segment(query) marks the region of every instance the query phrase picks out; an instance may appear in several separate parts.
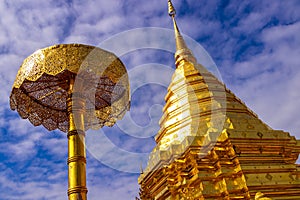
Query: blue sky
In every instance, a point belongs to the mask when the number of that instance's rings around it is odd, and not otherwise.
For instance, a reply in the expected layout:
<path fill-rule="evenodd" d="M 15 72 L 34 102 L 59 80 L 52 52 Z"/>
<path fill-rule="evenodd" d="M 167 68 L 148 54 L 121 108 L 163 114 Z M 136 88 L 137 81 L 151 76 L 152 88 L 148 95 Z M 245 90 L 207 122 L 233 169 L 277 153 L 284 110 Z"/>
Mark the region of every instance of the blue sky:
<path fill-rule="evenodd" d="M 24 0 L 16 1 L 0 0 L 0 7 L 0 131 L 0 200 L 65 199 L 67 187 L 67 142 L 66 135 L 58 131 L 48 132 L 42 127 L 34 127 L 26 120 L 20 119 L 17 113 L 10 111 L 8 101 L 12 85 L 20 65 L 25 58 L 38 49 L 59 43 L 81 43 L 111 48 L 109 42 L 104 45 L 103 41 L 120 38 L 117 34 L 137 28 L 155 27 L 159 30 L 172 29 L 172 23 L 167 14 L 167 0 L 140 1 L 136 0 L 98 0 L 50 1 Z M 177 9 L 177 18 L 181 31 L 201 44 L 213 59 L 225 84 L 253 110 L 259 115 L 261 119 L 273 128 L 287 131 L 299 139 L 300 135 L 299 113 L 300 109 L 300 58 L 300 2 L 296 0 L 240 0 L 173 0 L 174 5 Z M 129 173 L 123 171 L 136 171 L 137 162 L 131 162 L 131 158 L 139 157 L 143 164 L 154 145 L 153 137 L 158 129 L 157 122 L 161 114 L 161 109 L 164 104 L 163 99 L 174 65 L 172 49 L 168 51 L 162 48 L 148 48 L 144 47 L 134 51 L 125 52 L 120 56 L 130 73 L 130 82 L 138 85 L 132 96 L 132 108 L 128 116 L 136 129 L 126 129 L 122 123 L 112 128 L 105 128 L 96 132 L 90 132 L 91 138 L 87 140 L 88 144 L 87 161 L 89 199 L 133 199 L 138 194 L 137 173 Z M 107 140 L 99 140 L 99 144 L 91 142 L 94 134 L 102 134 Z M 139 42 L 135 34 L 125 40 Z M 171 46 L 175 44 L 163 39 L 161 42 Z M 119 50 L 125 47 L 117 46 L 111 49 Z M 150 44 L 157 42 L 148 37 Z M 111 150 L 110 145 L 114 147 L 115 151 Z"/>

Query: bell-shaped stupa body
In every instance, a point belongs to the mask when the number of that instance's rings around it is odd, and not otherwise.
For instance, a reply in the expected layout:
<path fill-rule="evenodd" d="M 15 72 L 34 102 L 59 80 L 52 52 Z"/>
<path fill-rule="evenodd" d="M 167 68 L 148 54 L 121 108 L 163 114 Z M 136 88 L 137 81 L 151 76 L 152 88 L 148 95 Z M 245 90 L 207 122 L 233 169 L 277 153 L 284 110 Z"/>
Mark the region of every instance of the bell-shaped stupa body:
<path fill-rule="evenodd" d="M 212 200 L 219 199 L 300 199 L 300 167 L 296 163 L 300 150 L 300 141 L 286 132 L 278 130 L 274 130 L 260 120 L 256 114 L 252 111 L 221 82 L 216 77 L 200 64 L 198 64 L 190 49 L 186 45 L 180 33 L 175 20 L 175 11 L 170 0 L 169 2 L 169 14 L 173 18 L 177 50 L 175 54 L 176 68 L 165 99 L 166 103 L 160 123 L 160 129 L 156 136 L 156 146 L 150 154 L 148 164 L 139 177 L 140 191 L 140 199 L 145 200 L 161 200 L 174 199 L 178 200 L 195 199 L 208 199 Z"/>

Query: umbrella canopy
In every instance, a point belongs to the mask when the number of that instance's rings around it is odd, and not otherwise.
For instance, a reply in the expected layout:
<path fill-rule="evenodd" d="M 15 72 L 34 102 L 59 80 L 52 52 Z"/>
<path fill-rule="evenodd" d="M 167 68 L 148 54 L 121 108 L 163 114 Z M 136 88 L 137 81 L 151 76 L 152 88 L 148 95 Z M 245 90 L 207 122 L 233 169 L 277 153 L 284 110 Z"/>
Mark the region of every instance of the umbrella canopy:
<path fill-rule="evenodd" d="M 28 118 L 31 123 L 36 126 L 43 125 L 46 129 L 51 130 L 59 129 L 64 132 L 67 132 L 69 124 L 67 100 L 71 96 L 81 96 L 85 101 L 84 115 L 85 121 L 85 130 L 90 128 L 97 129 L 103 126 L 112 126 L 119 119 L 123 117 L 130 104 L 128 75 L 125 67 L 121 61 L 114 54 L 99 48 L 91 46 L 79 44 L 61 44 L 42 49 L 35 52 L 25 59 L 18 72 L 10 97 L 10 106 L 12 110 L 17 110 L 22 118 Z"/>

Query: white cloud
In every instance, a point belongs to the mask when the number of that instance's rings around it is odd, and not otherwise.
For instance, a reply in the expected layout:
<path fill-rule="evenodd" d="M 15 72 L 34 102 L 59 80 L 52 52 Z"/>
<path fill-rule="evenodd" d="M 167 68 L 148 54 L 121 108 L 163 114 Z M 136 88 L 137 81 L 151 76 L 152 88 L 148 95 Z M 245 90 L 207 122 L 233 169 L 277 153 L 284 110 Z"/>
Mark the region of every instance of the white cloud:
<path fill-rule="evenodd" d="M 68 148 L 67 150 L 68 141 L 66 136 L 64 132 L 64 137 L 59 137 L 54 135 L 48 136 L 44 136 L 40 139 L 42 139 L 40 142 L 43 147 L 43 151 L 44 150 L 49 153 L 53 156 L 55 157 L 64 158 L 66 155 Z M 40 134 L 44 134 L 46 133 L 42 133 Z M 58 134 L 60 133 L 56 133 L 54 134 Z"/>
<path fill-rule="evenodd" d="M 298 78 L 300 73 L 299 62 L 300 49 L 298 47 L 300 44 L 300 40 L 297 33 L 300 31 L 300 23 L 295 23 L 290 25 L 278 26 L 266 29 L 261 34 L 261 39 L 265 47 L 262 53 L 254 55 L 246 60 L 235 64 L 233 68 L 235 76 L 236 76 L 247 80 L 240 81 L 241 85 L 236 85 L 234 89 L 240 96 L 243 99 L 250 104 L 253 109 L 258 113 L 260 117 L 273 127 L 279 129 L 283 129 L 300 138 L 299 132 L 295 131 L 300 129 L 299 123 L 296 121 L 298 114 L 294 111 L 300 109 L 300 103 L 294 99 L 300 95 L 299 88 L 299 80 Z"/>
<path fill-rule="evenodd" d="M 5 199 L 59 199 L 66 198 L 67 183 L 66 178 L 66 138 L 47 133 L 44 129 L 30 126 L 28 120 L 14 119 L 15 115 L 8 113 L 8 99 L 15 76 L 22 60 L 37 49 L 61 42 L 87 43 L 96 45 L 104 39 L 122 31 L 137 27 L 156 26 L 172 28 L 171 20 L 167 15 L 167 1 L 163 2 L 159 0 L 142 2 L 137 0 L 119 1 L 106 1 L 102 0 L 86 1 L 76 0 L 63 3 L 56 1 L 45 1 L 23 0 L 21 1 L 0 1 L 0 97 L 0 126 L 4 129 L 1 142 L 1 153 L 4 159 L 0 167 L 0 190 L 5 192 Z M 230 1 L 227 5 L 222 1 L 207 1 L 200 4 L 190 0 L 185 1 L 173 0 L 178 12 L 178 23 L 182 32 L 196 39 L 200 38 L 222 71 L 225 82 L 243 100 L 265 121 L 274 128 L 289 131 L 298 137 L 300 128 L 299 117 L 300 103 L 296 100 L 300 98 L 299 42 L 299 24 L 300 14 L 298 1 Z M 92 158 L 88 158 L 88 173 L 89 199 L 96 199 L 100 196 L 106 199 L 132 199 L 138 192 L 137 175 L 126 174 L 113 170 L 98 163 Z M 123 137 L 117 134 L 111 138 L 126 150 L 133 150 L 140 147 L 142 153 L 149 148 L 149 144 L 140 143 L 136 140 L 129 140 L 123 143 Z M 142 56 L 143 51 L 126 60 L 127 67 L 132 68 L 152 59 L 151 55 Z M 148 118 L 144 105 L 137 105 L 137 118 Z M 153 102 L 165 95 L 160 94 L 152 98 Z M 155 78 L 156 74 L 148 73 L 146 78 Z M 27 166 L 23 170 L 17 169 L 10 163 L 15 163 L 17 168 Z M 6 132 L 13 135 L 9 138 L 3 138 Z M 134 35 L 129 40 L 139 42 Z M 163 62 L 172 63 L 164 60 L 168 57 L 159 57 Z M 128 167 L 132 167 L 133 163 L 124 162 Z M 151 97 L 144 95 L 144 101 Z M 32 175 L 35 170 L 41 174 Z M 189 11 L 184 9 L 188 7 Z"/>
<path fill-rule="evenodd" d="M 39 139 L 40 139 L 41 135 L 41 133 L 34 132 L 30 133 L 27 132 L 28 136 L 24 138 L 20 139 L 19 139 L 13 138 L 19 136 L 17 135 L 19 134 L 13 135 L 14 132 L 9 132 L 12 134 L 8 136 L 8 137 L 12 137 L 13 139 L 6 139 L 10 142 L 4 142 L 1 144 L 2 148 L 1 148 L 0 152 L 10 156 L 10 161 L 13 162 L 22 162 L 32 158 L 36 156 L 37 152 L 36 144 Z M 23 134 L 25 133 L 20 133 Z"/>

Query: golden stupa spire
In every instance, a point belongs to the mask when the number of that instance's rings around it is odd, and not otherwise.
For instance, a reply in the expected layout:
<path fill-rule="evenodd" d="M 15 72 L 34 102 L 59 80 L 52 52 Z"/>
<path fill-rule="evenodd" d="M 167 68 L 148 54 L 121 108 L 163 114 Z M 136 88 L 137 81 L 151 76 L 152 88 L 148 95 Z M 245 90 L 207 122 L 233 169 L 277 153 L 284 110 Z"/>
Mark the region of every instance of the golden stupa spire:
<path fill-rule="evenodd" d="M 148 162 L 138 180 L 141 186 L 139 195 L 141 200 L 158 199 L 198 199 L 205 200 L 220 199 L 225 200 L 236 199 L 255 200 L 280 199 L 300 199 L 300 166 L 295 163 L 300 152 L 300 141 L 286 132 L 272 129 L 259 119 L 257 115 L 247 107 L 244 103 L 210 72 L 196 60 L 191 51 L 187 46 L 180 32 L 175 19 L 176 12 L 170 0 L 168 0 L 169 8 L 169 14 L 173 19 L 176 43 L 176 51 L 175 55 L 176 67 L 165 98 L 166 103 L 163 109 L 163 114 L 159 122 L 160 128 L 155 137 L 156 145 L 150 154 Z"/>
<path fill-rule="evenodd" d="M 181 34 L 179 29 L 175 18 L 176 14 L 176 11 L 171 0 L 168 0 L 168 12 L 170 17 L 172 17 L 174 28 L 175 33 L 176 49 L 175 57 L 176 61 L 176 65 L 177 67 L 180 62 L 180 61 L 184 59 L 185 60 L 194 63 L 196 63 L 196 60 L 191 51 L 187 46 Z"/>

